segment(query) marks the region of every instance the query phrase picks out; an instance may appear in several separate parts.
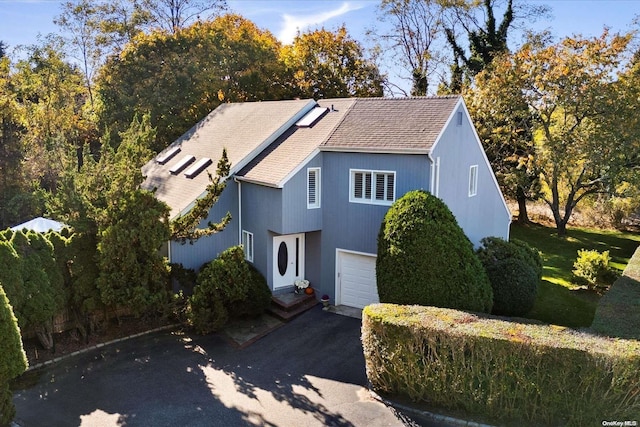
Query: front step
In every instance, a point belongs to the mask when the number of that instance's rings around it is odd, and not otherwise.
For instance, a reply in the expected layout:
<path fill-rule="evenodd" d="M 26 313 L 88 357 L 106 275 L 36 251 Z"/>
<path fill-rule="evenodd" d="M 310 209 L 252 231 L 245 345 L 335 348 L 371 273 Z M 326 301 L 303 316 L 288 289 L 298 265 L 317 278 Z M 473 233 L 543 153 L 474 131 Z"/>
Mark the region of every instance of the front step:
<path fill-rule="evenodd" d="M 318 303 L 314 295 L 302 294 L 289 293 L 281 295 L 272 296 L 271 306 L 266 310 L 277 318 L 286 322 L 317 305 Z"/>

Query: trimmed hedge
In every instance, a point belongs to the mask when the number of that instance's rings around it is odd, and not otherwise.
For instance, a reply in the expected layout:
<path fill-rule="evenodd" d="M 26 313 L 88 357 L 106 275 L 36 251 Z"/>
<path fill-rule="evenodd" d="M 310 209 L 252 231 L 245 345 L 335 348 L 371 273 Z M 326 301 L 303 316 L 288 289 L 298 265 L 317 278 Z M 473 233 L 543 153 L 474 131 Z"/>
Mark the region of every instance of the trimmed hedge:
<path fill-rule="evenodd" d="M 26 356 L 24 352 L 17 320 L 7 297 L 0 282 L 0 426 L 8 425 L 15 415 L 15 408 L 12 400 L 13 395 L 9 388 L 9 381 L 23 373 L 26 369 L 28 365 Z"/>
<path fill-rule="evenodd" d="M 601 334 L 623 338 L 640 340 L 640 248 L 638 248 L 630 260 L 622 275 L 611 287 L 601 299 L 597 307 L 591 329 Z"/>
<path fill-rule="evenodd" d="M 384 304 L 366 306 L 363 312 L 362 339 L 368 377 L 375 390 L 394 395 L 404 395 L 415 401 L 425 401 L 435 406 L 453 410 L 461 410 L 470 415 L 485 416 L 494 421 L 525 423 L 529 425 L 599 425 L 605 419 L 640 420 L 640 342 L 631 340 L 615 340 L 587 334 L 557 326 L 513 323 L 494 317 L 441 308 Z"/>
<path fill-rule="evenodd" d="M 389 303 L 426 305 L 486 312 L 490 312 L 493 301 L 492 289 L 483 267 L 474 252 L 472 244 L 466 236 L 448 207 L 438 198 L 424 191 L 416 190 L 407 193 L 393 204 L 386 214 L 379 230 L 376 266 L 377 287 L 380 301 Z"/>

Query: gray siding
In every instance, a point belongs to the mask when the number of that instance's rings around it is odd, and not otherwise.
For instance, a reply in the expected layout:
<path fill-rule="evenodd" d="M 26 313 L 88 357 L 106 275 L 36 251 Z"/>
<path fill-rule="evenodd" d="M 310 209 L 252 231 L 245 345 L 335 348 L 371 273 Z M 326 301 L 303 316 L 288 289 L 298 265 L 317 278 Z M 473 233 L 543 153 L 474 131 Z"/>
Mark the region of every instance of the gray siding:
<path fill-rule="evenodd" d="M 272 277 L 272 238 L 274 234 L 282 234 L 282 190 L 244 182 L 241 184 L 242 204 L 242 229 L 254 234 L 254 265 L 266 278 L 269 285 L 273 290 Z"/>
<path fill-rule="evenodd" d="M 222 232 L 209 236 L 200 238 L 191 245 L 188 241 L 184 244 L 174 241 L 170 242 L 170 259 L 172 263 L 180 263 L 186 268 L 197 270 L 204 264 L 216 258 L 221 252 L 230 247 L 238 244 L 238 207 L 237 184 L 230 179 L 217 204 L 212 207 L 209 217 L 199 225 L 203 228 L 206 227 L 208 222 L 219 222 L 229 211 L 232 216 L 232 220 Z"/>
<path fill-rule="evenodd" d="M 377 235 L 382 221 L 389 207 L 384 206 L 349 202 L 350 169 L 384 170 L 396 172 L 396 200 L 410 190 L 421 189 L 429 190 L 431 164 L 426 155 L 404 155 L 324 152 L 322 179 L 323 183 L 323 220 L 321 265 L 322 277 L 319 292 L 329 294 L 335 301 L 335 269 L 337 248 L 373 254 L 377 254 Z"/>
<path fill-rule="evenodd" d="M 293 176 L 284 186 L 282 190 L 283 211 L 282 212 L 282 234 L 288 234 L 315 231 L 322 229 L 322 214 L 326 193 L 321 181 L 320 197 L 321 208 L 307 209 L 307 169 L 310 168 L 320 167 L 320 178 L 324 180 L 324 171 L 322 167 L 322 153 L 319 153 Z"/>
<path fill-rule="evenodd" d="M 483 150 L 478 141 L 462 105 L 459 110 L 464 112 L 462 125 L 457 125 L 455 119 L 447 126 L 440 140 L 435 147 L 432 154 L 434 161 L 439 157 L 440 161 L 439 196 L 447 205 L 456 217 L 459 224 L 474 245 L 478 245 L 481 239 L 488 236 L 496 236 L 508 239 L 509 234 L 510 214 L 504 203 Z M 469 171 L 471 165 L 478 165 L 478 175 L 477 194 L 469 198 Z"/>

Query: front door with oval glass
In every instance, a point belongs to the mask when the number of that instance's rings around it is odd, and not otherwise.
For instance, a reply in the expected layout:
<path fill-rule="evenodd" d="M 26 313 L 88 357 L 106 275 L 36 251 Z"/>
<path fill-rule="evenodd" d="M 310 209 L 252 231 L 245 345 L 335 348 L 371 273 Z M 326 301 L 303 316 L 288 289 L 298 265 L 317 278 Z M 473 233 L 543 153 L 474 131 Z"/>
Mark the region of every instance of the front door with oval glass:
<path fill-rule="evenodd" d="M 272 254 L 273 260 L 273 290 L 293 285 L 295 281 L 304 278 L 304 234 L 273 236 L 273 250 Z"/>

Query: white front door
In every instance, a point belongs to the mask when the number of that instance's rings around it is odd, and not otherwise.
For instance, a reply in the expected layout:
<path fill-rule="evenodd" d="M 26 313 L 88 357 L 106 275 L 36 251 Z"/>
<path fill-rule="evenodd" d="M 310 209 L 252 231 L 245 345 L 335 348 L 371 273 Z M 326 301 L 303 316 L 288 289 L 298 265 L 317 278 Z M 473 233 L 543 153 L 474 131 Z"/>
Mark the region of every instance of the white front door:
<path fill-rule="evenodd" d="M 273 236 L 273 290 L 280 288 L 293 285 L 295 281 L 304 278 L 304 234 Z"/>

